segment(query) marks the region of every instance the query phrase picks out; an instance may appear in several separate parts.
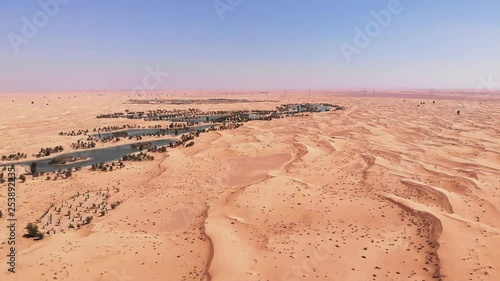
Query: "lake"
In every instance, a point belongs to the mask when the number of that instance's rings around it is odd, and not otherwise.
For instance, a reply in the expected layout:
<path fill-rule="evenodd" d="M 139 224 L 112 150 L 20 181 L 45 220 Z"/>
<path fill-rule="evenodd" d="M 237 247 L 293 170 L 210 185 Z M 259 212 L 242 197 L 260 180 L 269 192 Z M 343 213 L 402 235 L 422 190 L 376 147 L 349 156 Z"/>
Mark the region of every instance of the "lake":
<path fill-rule="evenodd" d="M 9 166 L 13 164 L 30 166 L 32 162 L 37 162 L 37 171 L 46 173 L 49 172 L 53 172 L 59 170 L 64 170 L 69 168 L 84 167 L 90 166 L 94 164 L 104 163 L 118 160 L 125 155 L 132 154 L 140 152 L 140 150 L 132 148 L 130 143 L 125 145 L 81 151 L 62 154 L 50 158 L 39 160 L 16 162 L 0 165 L 0 167 Z M 76 156 L 85 157 L 89 159 L 80 162 L 67 164 L 68 165 L 53 165 L 49 163 L 53 158 L 66 157 L 68 156 Z M 166 146 L 176 141 L 169 139 L 162 139 L 164 140 L 146 141 L 142 142 L 151 142 L 153 146 L 161 147 Z"/>

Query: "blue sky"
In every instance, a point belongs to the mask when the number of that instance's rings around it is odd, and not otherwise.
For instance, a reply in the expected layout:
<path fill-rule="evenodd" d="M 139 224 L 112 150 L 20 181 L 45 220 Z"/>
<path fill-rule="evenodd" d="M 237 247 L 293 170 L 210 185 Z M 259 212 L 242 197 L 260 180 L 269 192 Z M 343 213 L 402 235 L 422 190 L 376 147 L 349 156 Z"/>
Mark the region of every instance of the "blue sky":
<path fill-rule="evenodd" d="M 392 15 L 388 7 L 392 0 L 241 0 L 240 4 L 230 7 L 232 0 L 218 0 L 218 7 L 228 7 L 221 20 L 212 0 L 152 0 L 148 1 L 114 0 L 71 0 L 66 4 L 58 4 L 58 11 L 28 39 L 23 32 L 23 17 L 33 24 L 35 14 L 46 13 L 40 4 L 58 0 L 25 1 L 1 0 L 0 5 L 0 91 L 71 90 L 130 89 L 141 85 L 148 67 L 170 73 L 155 85 L 158 89 L 261 89 L 388 88 L 398 87 L 475 88 L 480 78 L 492 75 L 500 82 L 500 16 L 500 2 L 491 0 L 476 1 L 454 0 L 417 1 L 400 0 L 400 12 Z M 366 46 L 355 46 L 356 27 L 362 30 L 371 22 L 375 21 L 372 12 L 388 11 L 391 15 L 389 23 L 379 29 Z M 359 50 L 347 61 L 340 47 L 343 42 Z"/>

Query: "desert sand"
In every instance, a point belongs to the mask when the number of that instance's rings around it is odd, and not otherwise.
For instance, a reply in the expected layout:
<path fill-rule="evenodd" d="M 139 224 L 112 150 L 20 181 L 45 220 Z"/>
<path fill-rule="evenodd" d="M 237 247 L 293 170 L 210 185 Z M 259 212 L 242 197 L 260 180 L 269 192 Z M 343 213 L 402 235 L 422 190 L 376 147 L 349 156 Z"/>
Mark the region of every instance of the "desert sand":
<path fill-rule="evenodd" d="M 29 161 L 40 148 L 62 145 L 67 152 L 80 136 L 60 136 L 58 132 L 128 124 L 153 125 L 162 123 L 122 119 L 96 119 L 99 114 L 130 110 L 199 108 L 205 110 L 272 109 L 283 103 L 322 102 L 345 106 L 346 110 L 306 114 L 307 116 L 248 122 L 238 129 L 203 133 L 192 147 L 180 147 L 154 154 L 155 161 L 131 163 L 112 172 L 97 172 L 84 168 L 68 179 L 50 180 L 28 176 L 26 182 L 17 184 L 17 273 L 7 272 L 7 194 L 6 183 L 0 186 L 0 203 L 4 216 L 0 222 L 0 280 L 104 280 L 108 281 L 199 280 L 227 281 L 242 280 L 447 280 L 500 280 L 500 95 L 444 91 L 431 94 L 421 91 L 379 91 L 375 94 L 352 91 L 331 91 L 279 91 L 268 93 L 236 92 L 226 94 L 214 91 L 199 92 L 147 93 L 142 98 L 194 98 L 217 97 L 267 100 L 259 103 L 181 105 L 159 104 L 127 104 L 132 93 L 5 93 L 0 95 L 0 155 L 21 152 L 27 153 Z M 25 224 L 41 219 L 40 225 L 52 229 L 59 223 L 64 229 L 37 241 L 23 237 Z M 73 228 L 65 227 L 69 220 L 83 221 L 88 213 L 95 214 L 90 222 Z M 68 208 L 79 208 L 80 216 L 64 216 Z M 120 205 L 113 209 L 104 204 L 119 201 Z M 106 215 L 98 215 L 105 207 Z"/>

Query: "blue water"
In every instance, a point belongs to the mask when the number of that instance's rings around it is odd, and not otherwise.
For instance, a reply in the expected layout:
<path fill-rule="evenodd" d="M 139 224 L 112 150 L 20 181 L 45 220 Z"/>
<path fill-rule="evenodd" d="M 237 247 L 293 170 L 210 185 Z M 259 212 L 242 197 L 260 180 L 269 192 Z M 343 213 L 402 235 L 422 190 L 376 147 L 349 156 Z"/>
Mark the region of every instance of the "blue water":
<path fill-rule="evenodd" d="M 54 157 L 46 159 L 20 162 L 17 162 L 16 165 L 23 165 L 30 166 L 32 162 L 37 162 L 37 168 L 38 172 L 51 172 L 59 170 L 64 170 L 70 168 L 83 167 L 90 166 L 94 164 L 104 163 L 118 160 L 119 159 L 126 155 L 140 152 L 140 150 L 132 148 L 130 144 L 118 146 L 98 149 L 96 149 L 74 152 L 58 155 Z M 79 156 L 89 158 L 88 160 L 76 163 L 72 163 L 65 165 L 53 165 L 49 163 L 53 158 L 66 157 L 68 156 Z M 148 141 L 152 143 L 152 146 L 163 147 L 175 141 L 168 139 L 162 139 L 164 140 Z M 15 163 L 10 164 L 2 164 L 0 167 L 10 166 Z"/>
<path fill-rule="evenodd" d="M 227 117 L 230 115 L 218 115 L 200 116 L 196 116 L 176 117 L 168 117 L 168 115 L 159 115 L 161 116 L 149 117 L 144 118 L 147 120 L 167 120 L 173 122 L 193 122 L 198 123 L 202 122 L 213 121 L 218 119 L 222 117 Z"/>
<path fill-rule="evenodd" d="M 311 104 L 312 109 L 319 112 L 325 112 L 330 111 L 331 108 L 322 104 Z M 294 111 L 299 112 L 303 112 L 307 111 L 307 108 L 301 105 L 298 105 L 294 110 Z"/>

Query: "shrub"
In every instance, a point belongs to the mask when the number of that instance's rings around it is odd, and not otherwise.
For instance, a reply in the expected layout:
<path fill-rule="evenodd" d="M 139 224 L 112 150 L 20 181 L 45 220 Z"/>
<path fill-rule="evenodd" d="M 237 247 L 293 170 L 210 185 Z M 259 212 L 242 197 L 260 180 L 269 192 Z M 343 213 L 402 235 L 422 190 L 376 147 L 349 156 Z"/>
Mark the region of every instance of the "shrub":
<path fill-rule="evenodd" d="M 25 229 L 29 232 L 23 236 L 27 238 L 35 238 L 42 239 L 44 238 L 44 234 L 40 232 L 37 225 L 33 223 L 28 223 Z"/>
<path fill-rule="evenodd" d="M 36 174 L 37 172 L 37 164 L 36 162 L 32 162 L 31 165 L 31 172 L 32 174 Z"/>
<path fill-rule="evenodd" d="M 91 216 L 88 217 L 87 216 L 85 220 L 86 224 L 88 224 L 92 221 L 93 217 Z"/>

